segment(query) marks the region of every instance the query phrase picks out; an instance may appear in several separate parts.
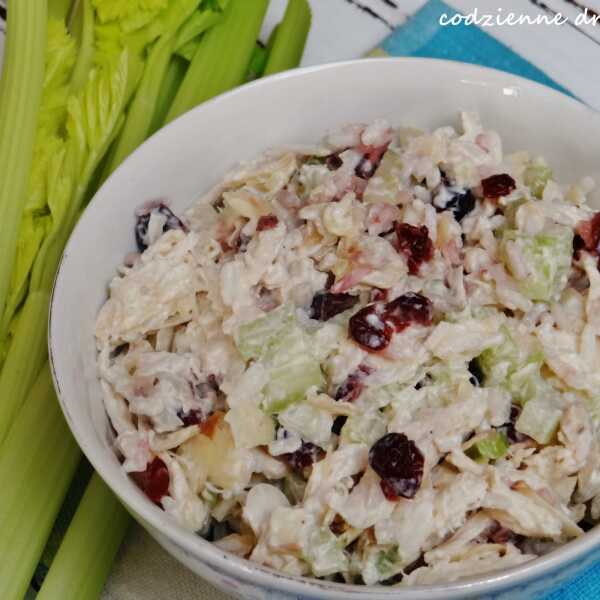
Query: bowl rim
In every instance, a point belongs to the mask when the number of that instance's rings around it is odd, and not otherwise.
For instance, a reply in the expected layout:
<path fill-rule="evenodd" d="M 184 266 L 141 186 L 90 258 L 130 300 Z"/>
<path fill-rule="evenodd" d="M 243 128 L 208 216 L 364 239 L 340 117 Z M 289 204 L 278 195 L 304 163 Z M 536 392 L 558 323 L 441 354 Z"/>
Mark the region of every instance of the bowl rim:
<path fill-rule="evenodd" d="M 62 255 L 52 289 L 48 322 L 48 343 L 51 374 L 61 409 L 72 433 L 81 449 L 96 471 L 130 512 L 148 528 L 155 530 L 183 553 L 235 578 L 267 587 L 279 587 L 285 591 L 301 595 L 308 592 L 359 596 L 384 599 L 417 597 L 425 599 L 432 596 L 443 598 L 442 594 L 482 594 L 541 578 L 560 566 L 570 564 L 591 550 L 600 546 L 600 528 L 589 531 L 546 555 L 504 570 L 471 577 L 448 583 L 401 587 L 365 586 L 328 582 L 309 577 L 289 575 L 221 550 L 213 544 L 180 526 L 163 511 L 141 495 L 126 487 L 104 467 L 100 453 L 89 445 L 70 413 L 69 405 L 61 386 L 61 380 L 54 357 L 53 329 L 57 327 L 53 310 L 57 291 L 63 284 L 65 259 L 88 215 L 93 212 L 102 185 L 89 203 L 70 236 Z M 404 66 L 420 66 L 426 69 L 452 71 L 460 82 L 525 90 L 550 97 L 564 105 L 565 109 L 582 113 L 600 126 L 600 113 L 571 96 L 542 84 L 504 71 L 457 61 L 416 57 L 380 57 L 333 62 L 291 70 L 251 82 L 220 95 L 185 113 L 155 133 L 132 153 L 138 153 L 149 144 L 157 144 L 166 130 L 178 127 L 184 132 L 183 124 L 208 107 L 244 93 L 251 88 L 264 87 L 266 92 L 272 83 L 308 76 L 315 72 L 330 71 L 347 68 L 365 68 L 366 64 L 374 66 L 393 63 L 400 69 Z M 128 170 L 129 156 L 106 181 L 121 177 Z"/>

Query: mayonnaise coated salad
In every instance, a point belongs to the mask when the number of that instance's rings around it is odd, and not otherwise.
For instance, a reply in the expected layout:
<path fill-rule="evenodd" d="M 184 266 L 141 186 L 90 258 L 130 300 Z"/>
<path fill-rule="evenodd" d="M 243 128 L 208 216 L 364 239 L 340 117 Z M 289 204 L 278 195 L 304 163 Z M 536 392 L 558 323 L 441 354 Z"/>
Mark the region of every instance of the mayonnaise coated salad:
<path fill-rule="evenodd" d="M 241 165 L 183 215 L 175 215 L 165 202 L 153 202 L 138 209 L 134 230 L 139 252 L 127 256 L 112 283 L 96 324 L 99 375 L 121 465 L 148 497 L 182 525 L 227 551 L 284 572 L 350 583 L 408 585 L 444 582 L 521 564 L 577 537 L 600 519 L 600 277 L 599 266 L 600 216 L 585 202 L 594 185 L 589 178 L 568 186 L 556 182 L 547 163 L 524 152 L 504 155 L 499 134 L 483 128 L 476 114 L 463 113 L 460 131 L 448 125 L 431 132 L 391 127 L 383 121 L 344 127 L 313 148 L 285 148 Z"/>

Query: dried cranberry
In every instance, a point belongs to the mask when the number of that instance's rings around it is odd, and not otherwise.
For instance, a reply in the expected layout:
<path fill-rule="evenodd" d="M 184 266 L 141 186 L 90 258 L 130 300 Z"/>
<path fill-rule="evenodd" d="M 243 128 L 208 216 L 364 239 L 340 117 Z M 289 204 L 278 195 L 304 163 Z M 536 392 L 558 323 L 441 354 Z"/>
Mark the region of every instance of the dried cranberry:
<path fill-rule="evenodd" d="M 325 285 L 325 289 L 328 290 L 334 285 L 335 281 L 335 276 L 333 272 L 329 271 L 328 273 L 327 271 L 327 279 Z"/>
<path fill-rule="evenodd" d="M 320 292 L 315 295 L 312 301 L 310 312 L 311 318 L 321 321 L 327 321 L 340 313 L 352 308 L 359 300 L 358 296 L 343 293 L 337 294 L 326 292 Z"/>
<path fill-rule="evenodd" d="M 325 454 L 324 450 L 318 446 L 309 442 L 303 442 L 300 448 L 294 452 L 281 455 L 282 459 L 295 471 L 301 471 L 324 458 Z"/>
<path fill-rule="evenodd" d="M 485 536 L 488 542 L 496 544 L 505 544 L 509 542 L 513 543 L 517 540 L 517 535 L 511 530 L 507 528 L 500 525 L 501 524 L 497 522 L 489 528 L 490 529 L 485 532 Z"/>
<path fill-rule="evenodd" d="M 351 402 L 358 398 L 364 386 L 363 379 L 373 371 L 367 365 L 360 365 L 354 372 L 350 373 L 345 381 L 338 388 L 335 395 L 335 400 Z"/>
<path fill-rule="evenodd" d="M 511 443 L 521 443 L 530 440 L 529 436 L 522 434 L 515 429 L 515 424 L 519 417 L 521 412 L 521 408 L 513 403 L 511 407 L 509 422 L 498 428 L 499 431 L 503 431 Z"/>
<path fill-rule="evenodd" d="M 350 489 L 352 490 L 355 487 L 359 484 L 363 477 L 365 473 L 365 471 L 361 471 L 361 472 L 353 474 L 351 477 L 353 481 L 353 483 Z"/>
<path fill-rule="evenodd" d="M 338 169 L 343 165 L 343 161 L 337 153 L 329 154 L 325 159 L 325 164 L 330 171 L 334 171 Z"/>
<path fill-rule="evenodd" d="M 442 184 L 446 187 L 451 187 L 452 183 L 448 175 L 445 171 L 440 169 L 440 175 Z"/>
<path fill-rule="evenodd" d="M 578 259 L 580 255 L 581 250 L 585 249 L 585 243 L 583 239 L 579 234 L 575 234 L 573 240 L 573 255 L 575 259 Z"/>
<path fill-rule="evenodd" d="M 393 327 L 383 320 L 383 306 L 379 304 L 372 304 L 360 310 L 350 318 L 349 325 L 350 334 L 353 339 L 366 350 L 372 352 L 377 352 L 383 350 L 389 345 L 394 331 Z"/>
<path fill-rule="evenodd" d="M 201 410 L 192 410 L 186 413 L 182 412 L 178 412 L 177 415 L 182 421 L 184 426 L 190 426 L 199 424 L 204 420 L 204 416 Z"/>
<path fill-rule="evenodd" d="M 383 317 L 386 323 L 393 325 L 397 332 L 401 331 L 412 323 L 416 323 L 426 326 L 430 325 L 432 321 L 432 315 L 433 309 L 431 301 L 426 297 L 417 293 L 407 293 L 386 304 Z"/>
<path fill-rule="evenodd" d="M 384 289 L 376 288 L 371 289 L 371 302 L 386 302 L 388 298 L 388 290 Z"/>
<path fill-rule="evenodd" d="M 395 227 L 397 239 L 397 249 L 406 256 L 410 274 L 417 275 L 421 264 L 430 260 L 433 256 L 433 244 L 428 234 L 428 228 L 425 226 L 418 227 L 405 223 L 396 223 Z"/>
<path fill-rule="evenodd" d="M 376 165 L 372 164 L 367 157 L 363 157 L 355 169 L 356 176 L 362 179 L 367 179 L 371 178 L 374 174 L 376 170 Z"/>
<path fill-rule="evenodd" d="M 589 220 L 578 223 L 576 230 L 577 234 L 574 239 L 574 249 L 577 250 L 586 249 L 587 251 L 594 252 L 598 251 L 600 242 L 600 212 L 598 212 Z M 575 245 L 576 244 L 581 247 L 576 248 Z"/>
<path fill-rule="evenodd" d="M 417 569 L 426 566 L 427 564 L 424 558 L 424 554 L 423 553 L 420 557 L 403 569 L 404 575 L 408 575 Z"/>
<path fill-rule="evenodd" d="M 473 381 L 470 382 L 474 385 L 481 386 L 484 384 L 485 376 L 481 367 L 476 357 L 470 361 L 468 365 L 468 369 L 472 376 Z"/>
<path fill-rule="evenodd" d="M 424 456 L 414 442 L 401 433 L 389 433 L 384 436 L 373 445 L 369 453 L 369 463 L 371 467 L 381 478 L 380 486 L 387 499 L 393 501 L 400 497 L 413 498 L 416 494 L 421 484 L 424 467 Z"/>
<path fill-rule="evenodd" d="M 379 146 L 361 146 L 357 149 L 363 152 L 363 156 L 355 169 L 355 175 L 362 179 L 368 179 L 372 177 L 377 169 L 389 145 L 389 143 Z"/>
<path fill-rule="evenodd" d="M 159 505 L 162 498 L 167 495 L 170 481 L 168 469 L 165 464 L 160 458 L 156 457 L 152 462 L 148 464 L 145 471 L 131 473 L 132 478 L 136 483 L 148 497 L 151 501 Z"/>
<path fill-rule="evenodd" d="M 329 526 L 330 530 L 334 535 L 338 536 L 342 534 L 348 527 L 344 519 L 338 514 L 336 514 L 333 520 Z"/>
<path fill-rule="evenodd" d="M 508 195 L 516 189 L 516 182 L 509 174 L 497 174 L 489 177 L 481 181 L 484 197 L 492 199 Z"/>
<path fill-rule="evenodd" d="M 457 222 L 461 222 L 463 218 L 473 210 L 476 205 L 476 200 L 470 189 L 465 191 L 466 192 L 456 194 L 445 206 L 444 210 L 452 210 L 454 217 Z"/>
<path fill-rule="evenodd" d="M 220 391 L 220 384 L 219 380 L 223 378 L 221 378 L 214 374 L 209 374 L 207 378 L 207 383 L 213 391 Z"/>
<path fill-rule="evenodd" d="M 185 231 L 186 227 L 183 223 L 166 205 L 160 203 L 155 206 L 153 206 L 143 213 L 138 215 L 135 227 L 135 236 L 138 249 L 142 253 L 148 246 L 148 238 L 147 240 L 149 222 L 152 213 L 158 213 L 165 217 L 166 221 L 162 229 L 163 233 L 169 230 L 176 229 L 181 229 Z"/>
<path fill-rule="evenodd" d="M 117 358 L 119 356 L 129 351 L 129 343 L 124 343 L 116 347 L 111 351 L 110 356 L 111 359 Z"/>
<path fill-rule="evenodd" d="M 339 416 L 335 418 L 335 419 L 331 430 L 333 434 L 340 435 L 341 431 L 347 420 L 347 416 Z"/>
<path fill-rule="evenodd" d="M 217 200 L 212 203 L 212 206 L 214 210 L 218 213 L 220 213 L 223 209 L 225 205 L 224 203 L 224 199 L 221 195 Z"/>
<path fill-rule="evenodd" d="M 245 253 L 247 249 L 248 245 L 252 238 L 250 236 L 240 233 L 236 239 L 234 243 L 234 250 L 239 253 Z"/>
<path fill-rule="evenodd" d="M 261 216 L 258 220 L 256 230 L 259 231 L 267 230 L 275 228 L 279 222 L 278 216 L 271 214 L 265 216 Z"/>

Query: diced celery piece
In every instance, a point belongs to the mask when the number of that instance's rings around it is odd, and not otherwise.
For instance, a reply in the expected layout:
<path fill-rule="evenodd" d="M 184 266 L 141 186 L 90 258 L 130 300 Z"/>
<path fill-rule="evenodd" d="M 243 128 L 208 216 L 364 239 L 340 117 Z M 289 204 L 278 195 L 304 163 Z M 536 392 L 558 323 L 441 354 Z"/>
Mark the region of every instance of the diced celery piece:
<path fill-rule="evenodd" d="M 504 384 L 508 377 L 517 367 L 523 360 L 518 347 L 512 337 L 508 327 L 503 326 L 501 329 L 504 335 L 504 339 L 502 343 L 487 349 L 476 359 L 485 377 L 485 384 L 491 386 Z"/>
<path fill-rule="evenodd" d="M 375 545 L 367 548 L 360 568 L 363 579 L 366 585 L 372 585 L 386 580 L 400 572 L 404 564 L 397 545 Z"/>
<path fill-rule="evenodd" d="M 520 254 L 523 265 L 527 272 L 527 277 L 515 277 L 518 282 L 520 291 L 531 300 L 550 301 L 564 288 L 571 264 L 572 254 L 573 232 L 570 228 L 557 226 L 553 231 L 543 232 L 535 236 L 530 236 L 514 230 L 505 230 L 501 245 L 501 255 L 509 271 L 516 276 L 514 267 L 506 252 L 507 244 L 513 243 Z"/>
<path fill-rule="evenodd" d="M 398 572 L 399 568 L 398 566 L 400 559 L 397 546 L 394 546 L 387 550 L 382 550 L 378 552 L 376 562 L 377 569 L 382 580 L 386 579 Z"/>
<path fill-rule="evenodd" d="M 348 566 L 348 557 L 340 546 L 336 537 L 326 526 L 312 531 L 309 537 L 304 554 L 305 560 L 311 565 L 314 575 L 318 577 L 322 577 L 347 570 Z"/>
<path fill-rule="evenodd" d="M 540 444 L 548 444 L 556 434 L 562 414 L 562 410 L 550 396 L 545 398 L 536 398 L 526 403 L 515 425 L 517 431 L 530 437 Z"/>
<path fill-rule="evenodd" d="M 373 177 L 370 179 L 363 196 L 363 201 L 368 204 L 382 202 L 392 204 L 398 204 L 398 193 L 401 188 L 401 173 L 403 166 L 400 156 L 394 149 L 388 149 L 383 156 L 381 161 Z"/>
<path fill-rule="evenodd" d="M 247 360 L 260 358 L 273 344 L 280 336 L 284 330 L 293 326 L 294 322 L 294 316 L 290 306 L 284 305 L 256 320 L 241 326 L 237 336 L 237 347 L 243 357 Z"/>
<path fill-rule="evenodd" d="M 552 170 L 547 166 L 543 164 L 537 164 L 533 163 L 527 167 L 524 173 L 524 182 L 530 189 L 532 193 L 536 198 L 541 199 L 545 188 L 548 182 L 553 176 Z"/>
<path fill-rule="evenodd" d="M 309 355 L 301 355 L 289 362 L 269 370 L 270 380 L 264 390 L 265 398 L 262 408 L 269 414 L 278 413 L 295 403 L 304 400 L 307 390 L 311 387 L 323 388 L 325 381 L 319 363 Z M 308 348 L 304 351 L 308 353 Z"/>
<path fill-rule="evenodd" d="M 301 403 L 292 405 L 278 415 L 278 421 L 285 429 L 296 434 L 304 440 L 322 447 L 327 444 L 331 436 L 331 431 L 333 424 L 333 418 L 331 414 L 308 403 L 303 402 Z"/>
<path fill-rule="evenodd" d="M 466 452 L 469 457 L 478 462 L 486 462 L 490 460 L 496 460 L 502 457 L 507 451 L 509 447 L 509 443 L 506 435 L 502 432 L 494 431 L 485 437 L 475 442 Z"/>
<path fill-rule="evenodd" d="M 387 420 L 381 412 L 378 411 L 349 417 L 341 430 L 341 439 L 346 442 L 351 443 L 364 443 L 370 447 L 386 433 L 387 425 Z"/>
<path fill-rule="evenodd" d="M 262 317 L 241 327 L 237 337 L 237 346 L 244 359 L 260 360 L 269 373 L 269 382 L 263 391 L 265 396 L 263 408 L 269 414 L 277 413 L 294 403 L 303 400 L 308 389 L 313 386 L 323 388 L 325 381 L 319 362 L 313 355 L 309 335 L 298 323 L 292 306 L 284 305 Z"/>
<path fill-rule="evenodd" d="M 542 397 L 551 390 L 550 385 L 544 378 L 541 373 L 541 369 L 543 358 L 541 354 L 536 353 L 528 357 L 528 362 L 521 368 L 512 373 L 508 378 L 506 386 L 511 394 L 514 401 L 522 405 L 535 398 Z"/>
<path fill-rule="evenodd" d="M 484 376 L 484 386 L 502 386 L 510 392 L 514 401 L 522 404 L 534 398 L 543 396 L 549 389 L 549 385 L 541 374 L 541 367 L 543 363 L 543 355 L 541 350 L 526 348 L 517 344 L 507 326 L 502 326 L 504 339 L 502 343 L 486 350 L 477 358 L 477 362 Z"/>

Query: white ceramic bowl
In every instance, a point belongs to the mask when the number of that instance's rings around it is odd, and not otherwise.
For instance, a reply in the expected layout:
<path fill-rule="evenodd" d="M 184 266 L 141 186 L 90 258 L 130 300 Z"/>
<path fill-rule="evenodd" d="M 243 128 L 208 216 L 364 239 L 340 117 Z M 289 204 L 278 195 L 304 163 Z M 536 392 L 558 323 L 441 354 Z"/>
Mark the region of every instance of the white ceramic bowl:
<path fill-rule="evenodd" d="M 559 176 L 570 182 L 586 174 L 600 175 L 600 115 L 567 97 L 542 86 L 499 72 L 457 63 L 420 59 L 372 59 L 298 70 L 247 85 L 207 103 L 170 124 L 137 150 L 100 190 L 80 220 L 66 248 L 55 285 L 50 319 L 49 340 L 56 389 L 69 426 L 88 459 L 133 515 L 170 553 L 213 584 L 238 598 L 275 599 L 338 599 L 347 598 L 446 600 L 458 598 L 536 598 L 600 557 L 600 528 L 548 555 L 513 569 L 453 584 L 407 589 L 348 586 L 286 576 L 229 555 L 182 528 L 148 500 L 123 472 L 108 443 L 111 436 L 96 375 L 93 325 L 97 311 L 106 298 L 107 284 L 126 253 L 134 249 L 133 210 L 145 201 L 167 197 L 176 211 L 188 206 L 239 160 L 253 157 L 266 149 L 291 143 L 317 142 L 326 131 L 344 124 L 384 117 L 394 125 L 405 124 L 429 128 L 456 122 L 459 109 L 479 111 L 485 124 L 501 132 L 506 149 L 525 149 L 545 155 Z"/>

